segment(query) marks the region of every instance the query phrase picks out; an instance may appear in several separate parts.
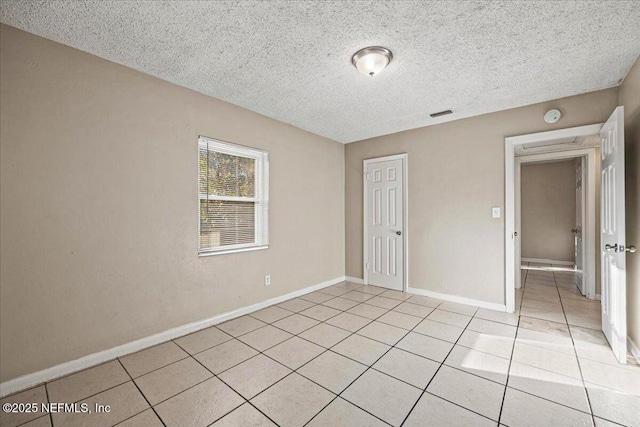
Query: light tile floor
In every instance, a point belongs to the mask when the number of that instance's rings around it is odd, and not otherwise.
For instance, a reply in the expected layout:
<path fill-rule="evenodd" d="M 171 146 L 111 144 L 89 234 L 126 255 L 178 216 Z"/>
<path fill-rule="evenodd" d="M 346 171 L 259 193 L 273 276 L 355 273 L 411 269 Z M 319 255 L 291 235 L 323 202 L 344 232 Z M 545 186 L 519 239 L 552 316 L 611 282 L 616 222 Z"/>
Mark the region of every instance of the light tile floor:
<path fill-rule="evenodd" d="M 600 329 L 600 304 L 582 297 L 576 287 L 574 273 L 551 265 L 529 264 L 522 269 L 524 287 L 516 291 L 516 313 L 508 314 L 384 289 L 345 282 L 45 384 L 5 398 L 1 402 L 72 402 L 111 405 L 111 412 L 84 414 L 0 414 L 0 426 L 216 426 L 449 426 L 548 426 L 553 425 L 640 426 L 640 368 L 631 356 L 626 366 L 617 363 Z"/>

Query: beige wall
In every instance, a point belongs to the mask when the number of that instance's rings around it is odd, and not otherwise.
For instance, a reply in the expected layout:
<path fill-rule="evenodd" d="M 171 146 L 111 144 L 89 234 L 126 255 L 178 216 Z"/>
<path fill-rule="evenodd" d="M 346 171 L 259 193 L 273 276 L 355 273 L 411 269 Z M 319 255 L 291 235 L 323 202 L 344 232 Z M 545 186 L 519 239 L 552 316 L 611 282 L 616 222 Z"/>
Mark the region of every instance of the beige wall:
<path fill-rule="evenodd" d="M 626 187 L 626 244 L 640 248 L 640 60 L 638 58 L 620 88 L 620 103 L 625 109 L 625 163 L 626 177 L 625 181 Z M 634 254 L 628 254 L 626 258 L 627 262 L 627 314 L 628 336 L 640 347 L 640 251 Z"/>
<path fill-rule="evenodd" d="M 4 25 L 1 29 L 1 226 L 0 379 L 4 381 L 175 327 L 248 305 L 344 275 L 344 149 L 343 145 L 229 104 Z M 197 137 L 201 134 L 270 151 L 270 249 L 261 251 L 199 258 L 197 254 Z M 262 285 L 266 273 L 272 276 L 272 286 Z"/>
<path fill-rule="evenodd" d="M 547 163 L 523 164 L 521 170 L 521 252 L 523 258 L 537 258 L 571 262 L 575 260 L 574 252 L 575 248 L 574 237 L 570 230 L 576 226 L 575 180 L 576 170 L 575 159 Z"/>
<path fill-rule="evenodd" d="M 379 137 L 346 145 L 346 271 L 349 276 L 362 277 L 362 159 L 408 152 L 409 230 L 409 285 L 413 287 L 495 303 L 504 303 L 504 219 L 491 219 L 491 206 L 501 206 L 504 213 L 504 137 L 604 122 L 617 105 L 618 97 L 617 88 L 586 94 Z M 542 119 L 544 113 L 551 108 L 559 108 L 563 113 L 563 119 L 553 125 L 546 124 Z"/>

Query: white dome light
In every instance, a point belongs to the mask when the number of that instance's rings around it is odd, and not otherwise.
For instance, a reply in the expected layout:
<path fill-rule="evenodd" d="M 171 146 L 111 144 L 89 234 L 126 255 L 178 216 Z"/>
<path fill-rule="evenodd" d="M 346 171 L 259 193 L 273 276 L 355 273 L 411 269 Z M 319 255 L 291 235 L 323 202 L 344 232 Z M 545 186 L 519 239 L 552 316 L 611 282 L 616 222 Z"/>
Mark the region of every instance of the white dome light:
<path fill-rule="evenodd" d="M 368 47 L 358 51 L 353 55 L 352 60 L 353 64 L 361 74 L 372 77 L 380 72 L 389 64 L 393 57 L 391 51 L 382 47 Z"/>
<path fill-rule="evenodd" d="M 555 123 L 559 121 L 562 115 L 561 112 L 557 109 L 552 109 L 547 112 L 544 116 L 544 120 L 545 122 L 550 124 Z"/>

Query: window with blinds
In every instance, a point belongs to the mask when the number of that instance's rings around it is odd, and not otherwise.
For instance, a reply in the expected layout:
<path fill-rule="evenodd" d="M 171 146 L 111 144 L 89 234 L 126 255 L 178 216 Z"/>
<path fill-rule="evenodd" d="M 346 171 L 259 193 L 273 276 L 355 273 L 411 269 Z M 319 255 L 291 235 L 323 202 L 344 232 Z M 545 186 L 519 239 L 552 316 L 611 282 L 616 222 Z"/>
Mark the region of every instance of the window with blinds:
<path fill-rule="evenodd" d="M 199 159 L 199 249 L 200 255 L 225 253 L 266 248 L 268 244 L 268 152 L 206 138 L 200 136 L 198 145 Z"/>

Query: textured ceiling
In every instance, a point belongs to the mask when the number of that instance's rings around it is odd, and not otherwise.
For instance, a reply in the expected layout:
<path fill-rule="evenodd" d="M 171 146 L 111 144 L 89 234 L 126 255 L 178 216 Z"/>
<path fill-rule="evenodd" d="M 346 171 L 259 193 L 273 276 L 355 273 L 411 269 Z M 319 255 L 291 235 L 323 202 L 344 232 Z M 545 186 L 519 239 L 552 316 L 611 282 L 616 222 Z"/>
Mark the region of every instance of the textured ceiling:
<path fill-rule="evenodd" d="M 338 141 L 348 142 L 618 85 L 640 52 L 640 1 L 498 1 L 492 2 L 386 1 L 240 1 L 57 1 L 1 0 L 0 21 L 243 107 Z M 394 60 L 384 72 L 373 78 L 362 77 L 350 63 L 351 54 L 368 45 L 382 45 L 393 50 Z M 451 108 L 454 114 L 432 120 L 428 114 Z"/>

